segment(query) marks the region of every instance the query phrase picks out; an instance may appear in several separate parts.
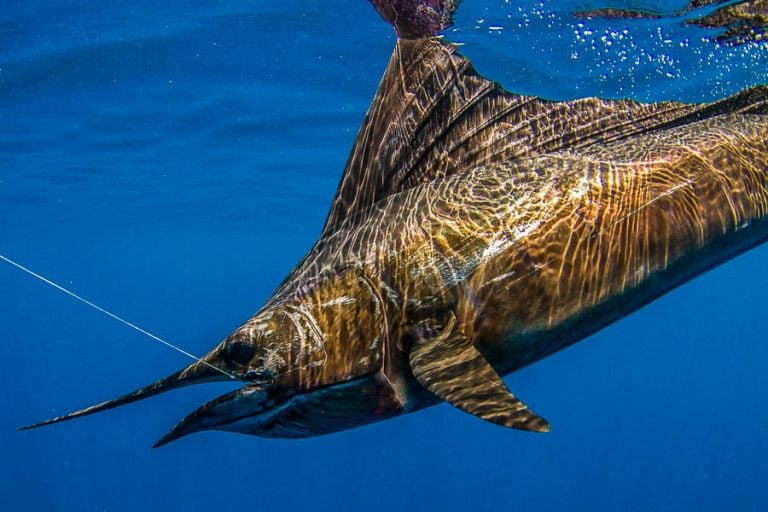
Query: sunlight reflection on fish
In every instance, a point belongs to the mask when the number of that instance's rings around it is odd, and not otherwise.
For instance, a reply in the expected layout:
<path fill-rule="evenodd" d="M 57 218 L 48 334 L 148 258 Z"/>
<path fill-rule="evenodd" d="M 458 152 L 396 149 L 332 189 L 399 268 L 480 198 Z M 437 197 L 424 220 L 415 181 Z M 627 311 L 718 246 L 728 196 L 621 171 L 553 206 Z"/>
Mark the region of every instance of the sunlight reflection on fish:
<path fill-rule="evenodd" d="M 257 314 L 192 365 L 133 393 L 25 428 L 37 427 L 94 413 L 188 384 L 237 377 L 245 386 L 208 402 L 178 423 L 156 446 L 202 430 L 222 430 L 269 437 L 303 437 L 330 433 L 416 411 L 442 400 L 492 423 L 542 433 L 551 427 L 510 392 L 500 377 L 565 347 L 637 309 L 672 288 L 768 238 L 768 87 L 755 87 L 712 104 L 653 103 L 589 98 L 561 103 L 513 94 L 480 76 L 454 46 L 435 34 L 449 26 L 455 2 L 432 0 L 372 0 L 384 18 L 393 23 L 399 39 L 351 153 L 320 239 Z"/>

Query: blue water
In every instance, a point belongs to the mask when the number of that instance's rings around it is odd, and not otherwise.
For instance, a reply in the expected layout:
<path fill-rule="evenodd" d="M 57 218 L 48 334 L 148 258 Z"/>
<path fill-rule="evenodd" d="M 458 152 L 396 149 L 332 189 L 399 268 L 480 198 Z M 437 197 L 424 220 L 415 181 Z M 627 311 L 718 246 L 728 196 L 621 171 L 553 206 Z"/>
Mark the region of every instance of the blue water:
<path fill-rule="evenodd" d="M 155 451 L 148 447 L 185 413 L 229 388 L 226 384 L 188 388 L 96 416 L 24 433 L 16 427 L 126 392 L 186 365 L 186 359 L 0 261 L 0 506 L 4 510 L 132 511 L 137 510 L 588 510 L 768 510 L 768 354 L 767 247 L 759 248 L 697 279 L 589 339 L 506 378 L 511 389 L 554 425 L 550 435 L 534 435 L 495 427 L 443 405 L 410 416 L 322 438 L 294 441 L 262 439 L 216 432 L 196 434 Z M 317 237 L 353 139 L 395 42 L 392 32 L 365 1 L 37 1 L 7 2 L 0 11 L 0 252 L 195 353 L 204 353 L 257 309 Z M 574 20 L 569 11 L 623 3 L 464 0 L 455 27 L 447 32 L 484 75 L 515 91 L 555 98 L 597 95 L 642 99 L 712 100 L 768 79 L 768 45 L 720 46 L 708 40 L 718 32 L 685 26 L 679 17 L 664 21 Z M 674 12 L 686 2 L 633 2 Z"/>

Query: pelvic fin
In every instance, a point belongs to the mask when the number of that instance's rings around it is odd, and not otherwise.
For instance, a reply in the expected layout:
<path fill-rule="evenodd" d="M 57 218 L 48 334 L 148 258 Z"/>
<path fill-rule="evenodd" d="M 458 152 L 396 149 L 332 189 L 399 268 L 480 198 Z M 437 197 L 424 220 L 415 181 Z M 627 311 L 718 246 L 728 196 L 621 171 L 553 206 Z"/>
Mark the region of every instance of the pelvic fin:
<path fill-rule="evenodd" d="M 409 356 L 411 370 L 418 381 L 431 392 L 459 409 L 493 423 L 512 428 L 536 432 L 548 432 L 551 428 L 547 421 L 530 411 L 527 406 L 513 395 L 490 364 L 463 333 L 457 325 L 455 316 L 451 316 L 445 327 L 437 336 L 431 337 L 417 336 Z"/>

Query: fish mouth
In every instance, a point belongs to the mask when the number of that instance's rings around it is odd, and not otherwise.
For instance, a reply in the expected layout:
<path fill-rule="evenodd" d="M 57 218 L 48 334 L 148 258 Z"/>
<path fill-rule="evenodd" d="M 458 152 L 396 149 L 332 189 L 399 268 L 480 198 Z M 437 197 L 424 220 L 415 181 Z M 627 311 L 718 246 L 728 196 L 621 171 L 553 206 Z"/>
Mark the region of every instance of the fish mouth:
<path fill-rule="evenodd" d="M 153 448 L 160 447 L 187 435 L 206 430 L 224 430 L 238 432 L 246 432 L 237 424 L 247 420 L 249 434 L 258 434 L 260 422 L 259 418 L 263 413 L 289 399 L 289 396 L 277 397 L 274 389 L 270 384 L 258 383 L 253 383 L 220 396 L 206 403 L 185 417 L 178 423 L 164 436 L 154 444 Z"/>
<path fill-rule="evenodd" d="M 204 404 L 186 416 L 152 447 L 157 448 L 193 433 L 209 430 L 226 431 L 271 438 L 301 438 L 328 434 L 398 415 L 403 411 L 403 405 L 387 380 L 378 377 L 378 371 L 372 373 L 316 388 L 299 390 L 275 380 L 251 380 L 239 377 L 244 386 L 224 394 Z M 60 416 L 20 428 L 26 430 L 66 421 L 117 407 L 187 385 L 230 379 L 210 364 L 199 362 L 148 385 L 113 399 Z"/>
<path fill-rule="evenodd" d="M 404 411 L 404 405 L 389 382 L 374 372 L 369 374 L 327 385 L 301 391 L 274 383 L 251 383 L 208 402 L 184 418 L 152 447 L 159 447 L 190 434 L 206 430 L 218 430 L 270 438 L 304 438 L 330 434 L 399 415 Z"/>
<path fill-rule="evenodd" d="M 228 430 L 258 434 L 260 422 L 258 418 L 260 413 L 290 399 L 291 392 L 274 388 L 273 384 L 260 381 L 246 381 L 245 386 L 220 396 L 206 403 L 185 417 L 154 445 L 153 448 L 162 446 L 187 435 L 206 430 Z M 19 428 L 19 430 L 29 430 L 93 414 L 141 400 L 167 391 L 194 384 L 227 380 L 228 378 L 208 365 L 197 363 L 127 394 L 60 416 Z M 244 419 L 247 429 L 242 426 L 233 426 Z"/>

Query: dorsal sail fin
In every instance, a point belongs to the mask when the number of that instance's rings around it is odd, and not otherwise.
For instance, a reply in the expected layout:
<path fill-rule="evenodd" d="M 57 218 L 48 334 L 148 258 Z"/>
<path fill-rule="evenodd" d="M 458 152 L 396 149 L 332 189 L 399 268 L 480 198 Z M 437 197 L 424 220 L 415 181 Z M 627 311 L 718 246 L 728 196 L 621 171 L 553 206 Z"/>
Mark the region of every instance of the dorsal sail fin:
<path fill-rule="evenodd" d="M 667 102 L 645 104 L 627 100 L 606 100 L 595 98 L 558 102 L 508 93 L 498 84 L 478 76 L 468 59 L 456 53 L 456 46 L 436 37 L 399 40 L 352 149 L 322 234 L 331 233 L 340 221 L 368 208 L 383 198 L 418 184 L 462 172 L 492 162 L 509 161 L 537 154 L 615 140 L 665 126 L 678 120 L 706 117 L 726 112 L 738 106 L 733 102 L 702 105 Z"/>

